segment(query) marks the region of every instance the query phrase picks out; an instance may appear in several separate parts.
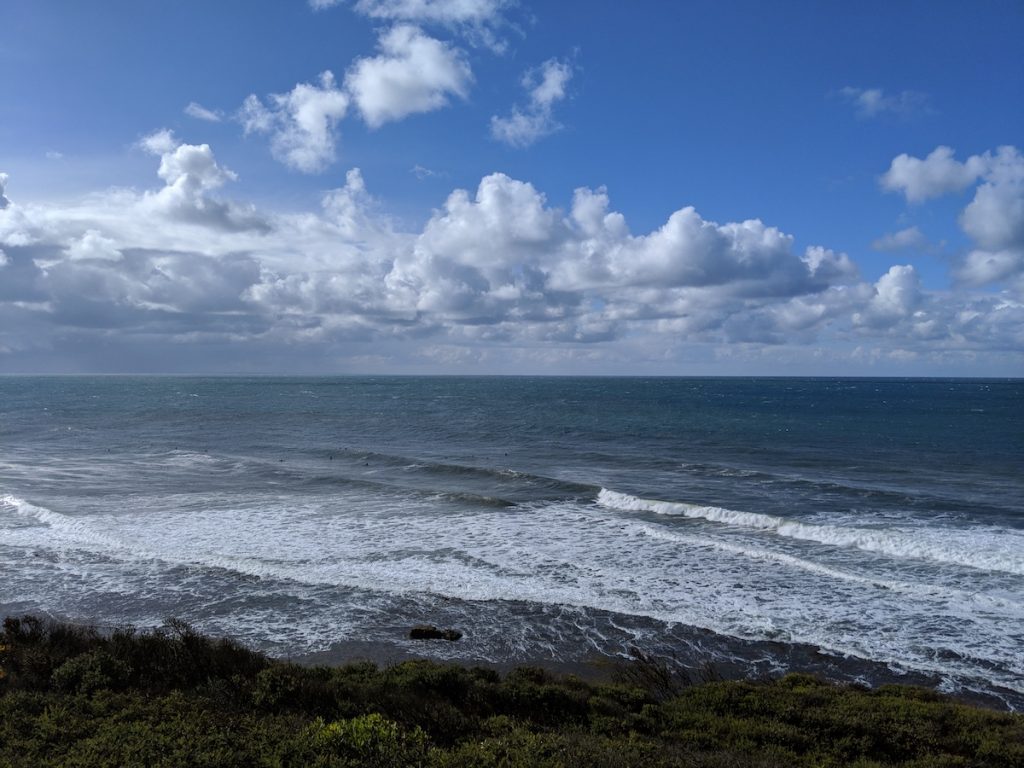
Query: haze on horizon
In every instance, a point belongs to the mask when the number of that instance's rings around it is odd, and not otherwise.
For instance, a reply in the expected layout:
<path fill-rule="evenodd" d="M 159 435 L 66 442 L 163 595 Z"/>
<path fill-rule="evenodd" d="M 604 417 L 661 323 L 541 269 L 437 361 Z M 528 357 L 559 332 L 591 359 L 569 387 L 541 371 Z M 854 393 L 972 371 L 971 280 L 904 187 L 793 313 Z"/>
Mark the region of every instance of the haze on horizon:
<path fill-rule="evenodd" d="M 735 2 L 538 3 L 527 0 L 289 0 L 275 3 L 111 0 L 99 7 L 66 0 L 7 0 L 0 13 L 0 373 L 362 373 L 1023 376 L 1024 360 L 1024 5 L 1010 0 L 840 4 Z"/>

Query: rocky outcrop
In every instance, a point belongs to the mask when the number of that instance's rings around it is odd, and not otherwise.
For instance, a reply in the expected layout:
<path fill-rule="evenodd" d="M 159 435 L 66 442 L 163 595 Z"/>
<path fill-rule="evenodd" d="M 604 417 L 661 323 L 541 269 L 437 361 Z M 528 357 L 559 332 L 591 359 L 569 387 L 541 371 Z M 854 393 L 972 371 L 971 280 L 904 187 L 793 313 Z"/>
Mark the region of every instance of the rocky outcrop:
<path fill-rule="evenodd" d="M 424 640 L 440 639 L 450 641 L 457 641 L 464 635 L 456 629 L 441 629 L 432 625 L 417 625 L 410 630 L 409 635 L 409 639 Z"/>

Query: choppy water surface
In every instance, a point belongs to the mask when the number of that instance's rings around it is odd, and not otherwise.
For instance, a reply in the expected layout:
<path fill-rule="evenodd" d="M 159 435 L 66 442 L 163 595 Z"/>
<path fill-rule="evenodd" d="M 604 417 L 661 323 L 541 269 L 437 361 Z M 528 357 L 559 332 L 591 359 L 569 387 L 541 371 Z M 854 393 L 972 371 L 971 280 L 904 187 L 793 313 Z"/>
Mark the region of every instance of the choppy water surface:
<path fill-rule="evenodd" d="M 157 624 L 171 615 L 284 656 L 317 652 L 347 641 L 374 641 L 439 656 L 508 662 L 620 655 L 632 645 L 674 655 L 683 662 L 775 672 L 795 665 L 844 679 L 922 681 L 1020 709 L 1024 704 L 1024 382 L 975 380 L 410 378 L 12 378 L 0 378 L 0 608 L 7 613 L 38 611 L 105 624 Z M 404 638 L 410 625 L 423 621 L 461 628 L 467 636 L 457 643 L 416 644 Z"/>

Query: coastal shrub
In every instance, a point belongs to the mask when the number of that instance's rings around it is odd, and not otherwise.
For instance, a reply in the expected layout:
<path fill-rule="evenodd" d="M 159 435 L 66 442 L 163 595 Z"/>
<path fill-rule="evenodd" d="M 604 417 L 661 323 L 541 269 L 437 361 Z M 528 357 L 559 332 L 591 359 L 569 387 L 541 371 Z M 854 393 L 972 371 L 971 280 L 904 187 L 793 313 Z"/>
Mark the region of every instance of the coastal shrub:
<path fill-rule="evenodd" d="M 90 694 L 100 690 L 121 690 L 129 683 L 130 671 L 128 665 L 113 656 L 105 650 L 94 649 L 67 660 L 52 673 L 52 681 L 55 688 L 62 691 Z"/>
<path fill-rule="evenodd" d="M 441 697 L 449 701 L 469 701 L 479 679 L 474 671 L 452 665 L 440 665 L 426 661 L 409 661 L 397 665 L 385 671 L 384 678 L 390 684 L 433 697 Z"/>
<path fill-rule="evenodd" d="M 177 681 L 176 687 L 186 688 L 201 684 L 213 679 L 230 679 L 236 675 L 251 677 L 267 666 L 268 661 L 264 655 L 253 651 L 230 639 L 214 639 L 197 632 L 187 623 L 170 618 L 166 623 L 164 632 L 152 633 L 151 638 L 165 641 L 164 646 L 169 652 L 164 656 L 179 659 L 176 669 L 166 671 L 179 673 L 171 676 Z"/>
<path fill-rule="evenodd" d="M 1 682 L 5 687 L 48 691 L 53 685 L 69 691 L 67 686 L 83 684 L 91 688 L 132 686 L 155 692 L 196 688 L 218 680 L 234 682 L 248 680 L 270 663 L 265 656 L 228 639 L 212 639 L 197 632 L 187 624 L 172 619 L 163 627 L 150 632 L 138 632 L 130 628 L 119 628 L 105 635 L 93 627 L 83 627 L 27 616 L 5 619 L 0 637 L 0 645 L 5 649 L 0 659 L 5 674 Z M 110 679 L 102 684 L 104 676 Z"/>
<path fill-rule="evenodd" d="M 331 723 L 317 730 L 314 736 L 316 742 L 334 752 L 349 752 L 363 765 L 407 765 L 422 761 L 426 754 L 427 740 L 426 735 L 419 727 L 408 730 L 376 713 Z"/>
<path fill-rule="evenodd" d="M 375 711 L 385 711 L 385 689 L 383 672 L 372 662 L 356 662 L 332 669 L 324 668 L 328 675 L 329 694 L 334 704 L 334 713 L 322 716 L 333 719 L 353 717 Z"/>
<path fill-rule="evenodd" d="M 629 647 L 630 662 L 616 665 L 614 675 L 616 681 L 630 687 L 638 688 L 647 692 L 658 701 L 664 701 L 677 695 L 692 682 L 689 675 L 674 658 L 660 657 L 644 651 L 636 646 Z"/>
<path fill-rule="evenodd" d="M 0 645 L 5 649 L 3 655 L 4 685 L 14 688 L 45 689 L 49 687 L 54 670 L 69 659 L 87 651 L 97 645 L 98 637 L 95 631 L 89 628 L 51 622 L 32 616 L 6 618 L 3 623 L 3 630 L 0 634 Z"/>
<path fill-rule="evenodd" d="M 409 768 L 426 765 L 428 742 L 426 734 L 419 728 L 405 729 L 395 722 L 374 713 L 354 718 L 326 723 L 320 717 L 306 728 L 283 757 L 283 764 L 316 768 L 350 767 L 355 768 Z"/>
<path fill-rule="evenodd" d="M 256 707 L 271 712 L 297 711 L 322 717 L 330 717 L 336 714 L 338 707 L 328 668 L 304 668 L 296 665 L 280 663 L 260 670 L 256 675 L 252 691 L 252 702 Z"/>
<path fill-rule="evenodd" d="M 88 699 L 78 698 L 78 710 L 69 714 L 69 719 L 91 724 L 91 728 L 75 740 L 67 739 L 60 745 L 64 752 L 52 764 L 93 768 L 97 766 L 192 766 L 210 768 L 239 768 L 253 764 L 259 749 L 270 745 L 260 737 L 260 722 L 210 707 L 202 700 L 179 691 L 160 697 L 131 695 L 94 696 Z M 289 732 L 285 723 L 273 723 L 275 732 L 269 743 L 286 739 Z"/>
<path fill-rule="evenodd" d="M 672 746 L 644 740 L 612 740 L 594 736 L 588 732 L 572 731 L 555 733 L 545 732 L 533 732 L 523 726 L 502 735 L 460 745 L 447 753 L 434 753 L 432 763 L 439 768 L 566 768 L 572 766 L 586 766 L 590 768 L 655 768 L 659 766 L 690 765 L 694 763 L 682 761 L 682 756 Z"/>
<path fill-rule="evenodd" d="M 588 713 L 588 703 L 592 690 L 588 685 L 571 676 L 558 680 L 550 673 L 539 667 L 520 667 L 510 672 L 501 685 L 502 708 L 515 717 L 541 725 L 550 726 L 577 724 L 585 721 Z"/>
<path fill-rule="evenodd" d="M 382 683 L 388 693 L 379 703 L 383 710 L 402 723 L 427 729 L 438 743 L 453 744 L 460 736 L 475 731 L 481 721 L 496 711 L 500 678 L 494 671 L 477 668 L 472 669 L 423 661 L 410 661 L 395 666 L 383 672 Z"/>
<path fill-rule="evenodd" d="M 688 682 L 671 696 L 661 683 L 633 685 L 620 681 L 595 685 L 530 666 L 507 673 L 420 661 L 382 669 L 364 662 L 335 668 L 301 666 L 272 660 L 230 642 L 206 638 L 180 622 L 149 632 L 120 629 L 107 633 L 24 617 L 4 622 L 0 650 L 0 766 L 268 766 L 595 766 L 700 766 L 706 768 L 788 767 L 1024 768 L 1024 716 L 967 706 L 933 691 L 892 685 L 873 690 L 832 684 L 808 675 L 789 675 L 779 680 Z"/>

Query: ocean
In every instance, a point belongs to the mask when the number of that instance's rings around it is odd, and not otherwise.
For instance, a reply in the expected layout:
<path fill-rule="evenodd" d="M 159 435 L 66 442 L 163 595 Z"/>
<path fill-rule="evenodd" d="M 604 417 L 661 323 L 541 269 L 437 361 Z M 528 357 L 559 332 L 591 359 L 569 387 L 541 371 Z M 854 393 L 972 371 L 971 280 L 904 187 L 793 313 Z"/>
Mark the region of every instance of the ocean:
<path fill-rule="evenodd" d="M 352 377 L 334 378 L 0 377 L 0 615 L 35 613 L 105 626 L 157 626 L 170 616 L 284 658 L 323 658 L 367 648 L 460 661 L 581 663 L 627 657 L 633 647 L 691 669 L 757 677 L 799 668 L 851 683 L 920 683 L 996 706 L 1024 709 L 1024 380 L 720 378 Z M 424 622 L 465 633 L 458 642 L 409 640 L 409 628 Z"/>

